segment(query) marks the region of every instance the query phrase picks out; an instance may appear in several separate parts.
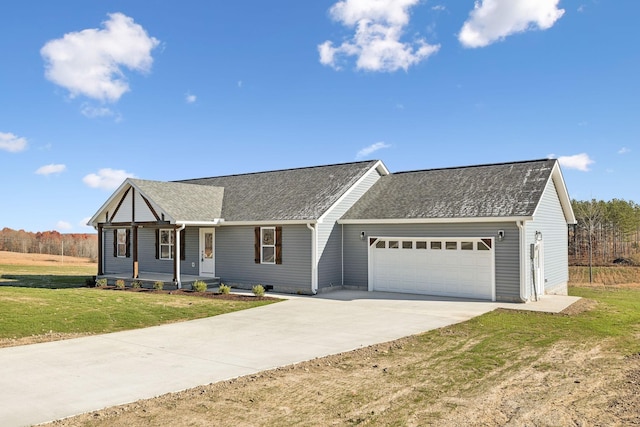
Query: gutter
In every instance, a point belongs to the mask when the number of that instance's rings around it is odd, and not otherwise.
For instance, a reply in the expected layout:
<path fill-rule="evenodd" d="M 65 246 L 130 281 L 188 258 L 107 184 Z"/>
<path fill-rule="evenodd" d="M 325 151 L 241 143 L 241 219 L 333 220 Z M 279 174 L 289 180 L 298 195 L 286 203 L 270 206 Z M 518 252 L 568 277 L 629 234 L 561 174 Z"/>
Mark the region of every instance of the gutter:
<path fill-rule="evenodd" d="M 311 290 L 313 295 L 317 294 L 318 289 L 317 252 L 317 228 L 311 223 L 306 223 L 307 228 L 311 231 L 312 242 L 311 243 L 312 248 L 311 261 Z"/>

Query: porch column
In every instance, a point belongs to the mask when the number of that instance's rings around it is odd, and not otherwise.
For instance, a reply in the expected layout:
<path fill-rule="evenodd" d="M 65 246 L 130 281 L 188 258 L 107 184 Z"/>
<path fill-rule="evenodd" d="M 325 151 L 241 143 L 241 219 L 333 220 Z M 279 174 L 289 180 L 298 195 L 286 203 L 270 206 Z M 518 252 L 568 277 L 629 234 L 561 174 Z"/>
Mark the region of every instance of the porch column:
<path fill-rule="evenodd" d="M 138 250 L 138 226 L 133 224 L 132 229 L 132 240 L 133 252 L 132 259 L 133 257 L 132 264 L 133 262 L 132 268 L 132 272 L 133 272 L 132 276 L 135 280 L 139 277 L 139 273 Z"/>
<path fill-rule="evenodd" d="M 174 281 L 177 285 L 178 289 L 181 289 L 181 280 L 180 263 L 181 245 L 181 241 L 180 237 L 181 231 L 186 227 L 184 225 L 180 227 L 176 227 L 175 232 L 174 270 Z"/>
<path fill-rule="evenodd" d="M 104 250 L 103 246 L 104 242 L 103 235 L 103 228 L 102 224 L 98 224 L 98 256 L 97 260 L 98 264 L 97 273 L 98 276 L 102 276 L 104 274 L 103 269 L 103 254 Z"/>

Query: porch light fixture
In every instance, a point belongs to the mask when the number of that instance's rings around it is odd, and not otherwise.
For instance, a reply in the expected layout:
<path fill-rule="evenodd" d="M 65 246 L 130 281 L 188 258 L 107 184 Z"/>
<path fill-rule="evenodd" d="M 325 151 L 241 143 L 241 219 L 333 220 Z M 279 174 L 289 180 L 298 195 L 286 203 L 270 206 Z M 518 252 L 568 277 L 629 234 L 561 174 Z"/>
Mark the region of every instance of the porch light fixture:
<path fill-rule="evenodd" d="M 360 235 L 360 239 L 363 240 L 364 240 L 366 236 L 365 231 L 361 231 Z"/>
<path fill-rule="evenodd" d="M 542 241 L 542 233 L 540 231 L 536 231 L 535 234 L 535 240 L 539 242 Z"/>
<path fill-rule="evenodd" d="M 502 241 L 504 238 L 505 234 L 504 230 L 498 230 L 497 237 L 498 241 Z"/>

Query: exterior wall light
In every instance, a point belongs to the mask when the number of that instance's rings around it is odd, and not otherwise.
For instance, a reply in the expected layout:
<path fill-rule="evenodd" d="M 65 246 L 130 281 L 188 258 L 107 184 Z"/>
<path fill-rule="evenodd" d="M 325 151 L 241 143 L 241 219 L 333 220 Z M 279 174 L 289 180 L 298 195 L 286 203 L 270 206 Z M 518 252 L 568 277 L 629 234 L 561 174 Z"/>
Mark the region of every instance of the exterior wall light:
<path fill-rule="evenodd" d="M 504 230 L 498 230 L 498 232 L 497 237 L 498 241 L 502 241 L 504 239 L 505 235 L 505 234 Z"/>
<path fill-rule="evenodd" d="M 535 240 L 539 242 L 542 241 L 542 233 L 540 231 L 536 231 L 535 234 Z"/>
<path fill-rule="evenodd" d="M 363 240 L 364 240 L 366 235 L 365 232 L 366 231 L 361 231 L 360 235 L 360 239 Z"/>

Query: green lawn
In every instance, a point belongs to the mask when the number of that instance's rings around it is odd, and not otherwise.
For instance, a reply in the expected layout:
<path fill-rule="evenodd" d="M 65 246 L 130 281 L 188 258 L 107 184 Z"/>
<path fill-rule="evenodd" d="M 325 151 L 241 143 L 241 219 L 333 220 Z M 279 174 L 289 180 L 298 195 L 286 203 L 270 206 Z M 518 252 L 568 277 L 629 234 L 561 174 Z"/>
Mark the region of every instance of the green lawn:
<path fill-rule="evenodd" d="M 80 266 L 76 265 L 37 266 L 0 264 L 0 339 L 7 338 L 13 339 L 50 333 L 71 334 L 90 334 L 105 333 L 207 317 L 267 304 L 274 301 L 238 301 L 220 300 L 181 295 L 158 294 L 147 292 L 128 292 L 84 287 L 88 278 L 95 274 L 95 265 Z"/>
<path fill-rule="evenodd" d="M 96 272 L 96 265 L 88 265 L 84 266 L 72 265 L 39 266 L 27 265 L 22 265 L 0 264 L 0 285 L 20 286 L 38 288 L 66 288 L 84 286 L 87 278 L 92 277 Z"/>

